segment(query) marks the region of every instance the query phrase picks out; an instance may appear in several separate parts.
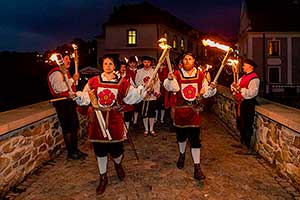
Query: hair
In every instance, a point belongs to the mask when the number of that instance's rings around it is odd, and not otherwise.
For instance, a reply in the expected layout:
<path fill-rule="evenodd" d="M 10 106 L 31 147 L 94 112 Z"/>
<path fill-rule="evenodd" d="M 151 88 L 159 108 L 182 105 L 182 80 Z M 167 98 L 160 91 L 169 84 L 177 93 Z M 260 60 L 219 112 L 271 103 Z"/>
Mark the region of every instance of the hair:
<path fill-rule="evenodd" d="M 243 63 L 246 63 L 254 67 L 255 68 L 259 67 L 258 66 L 254 61 L 248 58 L 245 58 L 243 61 Z"/>
<path fill-rule="evenodd" d="M 188 55 L 194 58 L 195 62 L 194 63 L 196 67 L 200 66 L 199 62 L 196 56 L 194 56 L 196 55 L 191 52 L 185 52 L 182 56 L 180 60 L 180 62 L 183 62 L 184 57 Z"/>

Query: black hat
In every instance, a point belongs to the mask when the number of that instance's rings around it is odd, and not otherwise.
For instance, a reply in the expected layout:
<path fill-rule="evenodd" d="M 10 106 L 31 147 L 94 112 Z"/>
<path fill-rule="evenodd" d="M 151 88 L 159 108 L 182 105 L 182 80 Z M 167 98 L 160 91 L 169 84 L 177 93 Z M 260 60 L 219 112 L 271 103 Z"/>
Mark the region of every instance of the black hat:
<path fill-rule="evenodd" d="M 141 60 L 143 61 L 146 60 L 153 62 L 154 59 L 152 57 L 148 56 L 142 56 Z"/>
<path fill-rule="evenodd" d="M 254 67 L 255 68 L 259 67 L 258 66 L 253 60 L 247 58 L 243 60 L 243 62 L 248 64 Z"/>
<path fill-rule="evenodd" d="M 135 57 L 134 56 L 130 56 L 128 60 L 128 63 L 133 62 L 137 63 L 137 61 Z"/>

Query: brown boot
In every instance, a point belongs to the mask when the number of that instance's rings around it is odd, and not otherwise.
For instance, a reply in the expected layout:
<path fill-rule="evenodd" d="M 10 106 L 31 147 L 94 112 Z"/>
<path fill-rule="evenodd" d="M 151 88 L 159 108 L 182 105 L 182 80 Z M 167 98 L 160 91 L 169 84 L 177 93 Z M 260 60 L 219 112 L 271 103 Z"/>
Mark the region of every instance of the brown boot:
<path fill-rule="evenodd" d="M 118 178 L 122 181 L 123 181 L 125 177 L 125 173 L 123 168 L 121 164 L 122 163 L 118 164 L 114 163 L 115 168 Z"/>
<path fill-rule="evenodd" d="M 100 175 L 100 180 L 99 184 L 96 189 L 96 194 L 98 195 L 103 194 L 106 188 L 107 182 L 108 184 L 107 173 L 103 173 L 105 174 Z"/>
<path fill-rule="evenodd" d="M 184 153 L 180 153 L 177 163 L 177 167 L 178 169 L 182 169 L 184 166 L 185 158 L 185 154 Z"/>
<path fill-rule="evenodd" d="M 202 180 L 206 178 L 204 174 L 201 169 L 200 164 L 195 164 L 194 167 L 194 178 L 198 180 Z"/>

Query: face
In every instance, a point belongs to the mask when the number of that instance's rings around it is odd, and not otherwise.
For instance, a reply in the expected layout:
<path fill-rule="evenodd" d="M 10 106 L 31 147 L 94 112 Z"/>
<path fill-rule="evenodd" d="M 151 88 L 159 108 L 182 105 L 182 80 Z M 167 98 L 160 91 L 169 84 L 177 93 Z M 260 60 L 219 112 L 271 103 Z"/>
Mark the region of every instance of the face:
<path fill-rule="evenodd" d="M 122 73 L 126 71 L 126 65 L 125 64 L 121 64 L 120 67 L 120 72 Z"/>
<path fill-rule="evenodd" d="M 137 63 L 135 62 L 129 62 L 128 64 L 130 67 L 131 68 L 135 69 L 137 67 Z"/>
<path fill-rule="evenodd" d="M 183 57 L 183 66 L 184 70 L 189 71 L 192 69 L 193 69 L 195 60 L 192 56 L 188 55 L 185 55 L 184 59 Z"/>
<path fill-rule="evenodd" d="M 67 69 L 70 67 L 71 61 L 69 56 L 67 54 L 65 57 L 64 55 L 63 61 L 64 59 L 64 63 Z"/>
<path fill-rule="evenodd" d="M 103 61 L 103 71 L 106 73 L 113 73 L 115 69 L 115 66 L 113 61 L 109 58 L 105 58 Z"/>
<path fill-rule="evenodd" d="M 145 69 L 147 69 L 151 67 L 151 61 L 147 60 L 144 60 L 143 63 Z"/>
<path fill-rule="evenodd" d="M 253 71 L 254 69 L 254 67 L 253 66 L 246 63 L 244 63 L 243 67 L 242 67 L 244 72 L 247 73 L 249 73 Z"/>

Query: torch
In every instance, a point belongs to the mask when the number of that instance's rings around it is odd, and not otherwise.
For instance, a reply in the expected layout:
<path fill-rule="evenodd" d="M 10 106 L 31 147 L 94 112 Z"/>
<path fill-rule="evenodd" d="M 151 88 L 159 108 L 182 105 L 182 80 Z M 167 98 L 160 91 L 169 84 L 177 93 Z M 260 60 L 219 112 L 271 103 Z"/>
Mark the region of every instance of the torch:
<path fill-rule="evenodd" d="M 109 138 L 107 139 L 112 140 L 112 138 L 108 129 L 106 125 L 106 123 L 103 116 L 97 101 L 97 97 L 96 96 L 93 92 L 94 91 L 90 91 L 88 92 L 90 99 L 91 103 L 93 107 L 99 124 L 102 134 L 104 138 Z"/>
<path fill-rule="evenodd" d="M 221 65 L 213 81 L 214 84 L 216 84 L 219 77 L 226 63 L 226 59 L 227 61 L 229 54 L 234 50 L 228 46 L 220 44 L 208 39 L 204 40 L 202 40 L 203 45 L 206 46 L 215 47 L 224 51 L 226 51 L 226 53 L 225 57 L 224 57 Z"/>
<path fill-rule="evenodd" d="M 57 53 L 55 53 L 51 55 L 50 60 L 55 61 L 59 67 L 59 68 L 63 75 L 64 79 L 65 82 L 68 88 L 69 92 L 74 93 L 71 87 L 71 86 L 68 81 L 68 76 L 64 62 L 61 54 Z"/>
<path fill-rule="evenodd" d="M 167 57 L 169 57 L 169 52 L 172 47 L 171 46 L 167 44 L 167 40 L 165 38 L 161 38 L 158 42 L 159 42 L 159 46 L 163 49 L 162 55 L 161 55 L 157 64 L 155 68 L 154 69 L 153 73 L 148 82 L 147 86 L 144 88 L 148 88 L 151 84 L 151 83 L 155 78 L 158 71 L 161 65 L 164 61 L 166 58 Z M 172 72 L 171 63 L 170 64 L 170 60 L 169 58 L 169 62 L 167 58 L 167 60 L 168 66 L 170 72 Z"/>
<path fill-rule="evenodd" d="M 232 66 L 233 78 L 234 83 L 237 83 L 238 79 L 239 79 L 238 74 L 238 67 L 239 61 L 235 59 L 228 59 L 228 65 Z"/>
<path fill-rule="evenodd" d="M 74 50 L 74 56 L 75 70 L 75 74 L 79 73 L 78 72 L 79 62 L 78 50 L 78 46 L 76 44 L 72 44 L 72 46 Z M 78 85 L 78 81 L 77 82 L 76 80 L 75 85 Z"/>

